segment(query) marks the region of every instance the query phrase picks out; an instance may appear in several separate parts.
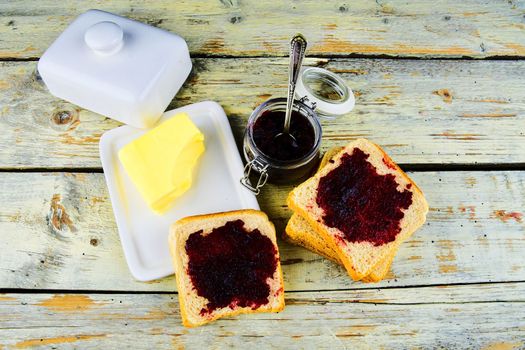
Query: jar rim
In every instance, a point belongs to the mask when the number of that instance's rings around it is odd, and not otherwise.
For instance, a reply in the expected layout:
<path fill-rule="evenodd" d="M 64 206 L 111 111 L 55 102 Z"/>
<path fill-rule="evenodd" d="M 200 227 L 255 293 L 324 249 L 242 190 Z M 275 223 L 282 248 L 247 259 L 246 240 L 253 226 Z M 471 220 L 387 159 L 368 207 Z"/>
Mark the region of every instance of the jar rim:
<path fill-rule="evenodd" d="M 355 105 L 355 97 L 352 90 L 341 76 L 323 68 L 315 67 L 303 67 L 298 79 L 295 94 L 300 97 L 306 96 L 311 102 L 316 104 L 316 112 L 321 118 L 328 119 L 334 119 L 352 111 Z M 321 93 L 322 89 L 317 87 L 313 88 L 316 83 L 325 87 L 329 87 L 331 91 L 340 97 L 337 99 L 325 98 Z"/>
<path fill-rule="evenodd" d="M 306 154 L 299 158 L 284 161 L 273 158 L 267 155 L 255 144 L 253 136 L 253 127 L 257 118 L 261 116 L 263 112 L 271 109 L 268 107 L 279 106 L 286 108 L 287 98 L 273 98 L 265 101 L 256 108 L 249 117 L 246 131 L 248 138 L 248 142 L 252 149 L 256 151 L 256 155 L 271 166 L 275 168 L 288 169 L 292 169 L 303 165 L 312 159 L 317 153 L 320 147 L 322 136 L 322 128 L 317 113 L 310 107 L 302 101 L 295 99 L 293 105 L 293 110 L 297 111 L 307 119 L 313 127 L 315 136 L 315 141 L 311 150 Z"/>

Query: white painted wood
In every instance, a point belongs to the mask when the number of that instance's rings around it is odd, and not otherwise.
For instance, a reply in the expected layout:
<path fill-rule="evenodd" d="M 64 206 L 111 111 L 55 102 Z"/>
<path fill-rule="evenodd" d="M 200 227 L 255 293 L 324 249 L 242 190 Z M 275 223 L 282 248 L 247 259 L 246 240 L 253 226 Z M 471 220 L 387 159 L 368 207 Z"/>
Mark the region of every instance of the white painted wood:
<path fill-rule="evenodd" d="M 176 294 L 108 294 L 77 294 L 71 295 L 55 294 L 0 294 L 0 346 L 7 349 L 42 345 L 42 349 L 51 347 L 59 349 L 80 348 L 115 348 L 152 349 L 186 348 L 191 349 L 237 347 L 270 348 L 354 349 L 379 348 L 465 348 L 518 349 L 524 347 L 525 321 L 525 283 L 505 283 L 500 284 L 413 288 L 327 292 L 286 293 L 286 309 L 278 314 L 256 314 L 224 319 L 199 328 L 185 329 L 181 324 Z"/>
<path fill-rule="evenodd" d="M 309 40 L 308 54 L 341 55 L 351 54 L 432 57 L 484 57 L 498 55 L 525 56 L 525 43 L 523 15 L 524 6 L 521 1 L 496 1 L 482 2 L 474 0 L 455 1 L 451 0 L 436 1 L 424 0 L 404 2 L 384 1 L 319 2 L 315 0 L 302 1 L 298 3 L 267 0 L 175 1 L 163 0 L 150 3 L 146 6 L 140 1 L 119 0 L 107 2 L 60 1 L 40 0 L 38 6 L 27 1 L 4 1 L 0 6 L 0 58 L 37 58 L 77 15 L 93 7 L 113 12 L 178 33 L 187 40 L 192 54 L 207 55 L 287 55 L 290 37 L 297 32 L 303 33 Z"/>
<path fill-rule="evenodd" d="M 525 101 L 522 84 L 525 79 L 525 61 L 460 61 L 307 59 L 305 64 L 322 66 L 339 73 L 347 80 L 357 96 L 356 108 L 349 114 L 336 121 L 324 121 L 323 150 L 359 137 L 368 138 L 384 147 L 394 160 L 401 163 L 462 164 L 496 163 L 525 163 L 525 128 Z M 118 126 L 117 122 L 86 111 L 53 97 L 35 79 L 35 62 L 0 62 L 0 128 L 3 134 L 0 140 L 0 167 L 5 169 L 20 168 L 96 168 L 100 167 L 98 152 L 98 141 L 102 133 Z M 223 106 L 228 116 L 238 143 L 241 141 L 247 118 L 255 107 L 268 98 L 284 96 L 287 82 L 288 59 L 196 59 L 192 76 L 173 102 L 172 108 L 205 100 L 215 100 Z"/>
<path fill-rule="evenodd" d="M 427 222 L 408 242 L 404 243 L 394 261 L 392 275 L 377 285 L 351 281 L 344 269 L 302 248 L 279 241 L 286 291 L 336 289 L 507 281 L 525 281 L 525 226 L 523 209 L 525 205 L 525 171 L 495 171 L 491 172 L 416 172 L 410 174 L 426 195 L 431 208 Z M 173 277 L 150 283 L 135 282 L 126 267 L 104 181 L 102 174 L 38 173 L 0 173 L 0 252 L 0 288 L 19 288 L 142 291 L 172 291 L 176 289 Z M 285 205 L 285 198 L 291 187 L 267 186 L 259 198 L 261 207 L 275 224 L 280 235 L 290 214 Z"/>
<path fill-rule="evenodd" d="M 431 207 L 427 224 L 402 246 L 387 280 L 374 285 L 352 282 L 341 268 L 301 248 L 279 242 L 286 283 L 287 308 L 281 314 L 257 314 L 222 320 L 205 327 L 189 330 L 181 327 L 176 294 L 0 294 L 0 350 L 15 348 L 218 348 L 222 347 L 285 348 L 456 348 L 517 349 L 525 347 L 525 283 L 507 282 L 525 280 L 525 212 L 525 171 L 462 172 L 416 172 L 411 174 L 426 194 Z M 520 1 L 479 2 L 475 0 L 438 2 L 427 0 L 416 2 L 355 1 L 348 3 L 249 1 L 159 1 L 149 3 L 119 0 L 95 6 L 173 31 L 186 38 L 193 56 L 286 56 L 290 36 L 299 30 L 309 38 L 309 56 L 386 55 L 394 57 L 454 57 L 525 56 L 523 5 Z M 323 150 L 358 137 L 366 137 L 382 145 L 397 162 L 408 164 L 490 164 L 525 163 L 525 98 L 523 93 L 524 61 L 380 60 L 308 58 L 306 64 L 322 66 L 342 74 L 356 93 L 357 107 L 352 113 L 335 122 L 324 122 Z M 100 173 L 34 173 L 0 172 L 0 288 L 136 291 L 175 291 L 174 277 L 150 283 L 134 282 L 124 262 L 103 177 Z M 53 98 L 35 77 L 35 62 L 8 62 L 12 59 L 37 59 L 74 17 L 95 5 L 78 1 L 55 2 L 44 0 L 36 5 L 25 0 L 0 3 L 0 169 L 99 169 L 98 141 L 102 133 L 120 124 Z M 286 95 L 287 67 L 286 58 L 194 58 L 194 73 L 171 107 L 212 99 L 224 106 L 239 142 L 249 112 L 267 98 Z M 259 200 L 281 232 L 290 214 L 283 203 L 290 187 L 267 186 Z"/>

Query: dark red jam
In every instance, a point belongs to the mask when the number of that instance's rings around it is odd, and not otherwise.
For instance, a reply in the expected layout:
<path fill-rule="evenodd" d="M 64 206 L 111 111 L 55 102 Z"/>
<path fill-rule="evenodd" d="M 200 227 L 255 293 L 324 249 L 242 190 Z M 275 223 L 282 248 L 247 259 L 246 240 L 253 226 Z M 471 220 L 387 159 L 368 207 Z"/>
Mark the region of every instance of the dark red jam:
<path fill-rule="evenodd" d="M 284 111 L 265 111 L 255 122 L 253 126 L 253 139 L 255 144 L 260 151 L 270 158 L 281 161 L 289 161 L 301 158 L 308 154 L 314 148 L 315 140 L 315 132 L 313 127 L 306 117 L 296 111 L 293 111 L 290 122 L 290 133 L 295 138 L 296 142 L 294 144 L 292 138 L 288 137 L 280 137 L 276 138 L 277 135 L 283 132 L 284 121 L 285 115 Z"/>
<path fill-rule="evenodd" d="M 188 273 L 198 295 L 207 299 L 209 303 L 200 311 L 201 315 L 208 314 L 219 308 L 229 307 L 250 307 L 254 309 L 269 302 L 270 287 L 266 281 L 273 276 L 277 266 L 277 252 L 273 243 L 269 238 L 261 234 L 259 230 L 247 231 L 242 220 L 228 221 L 224 226 L 213 229 L 208 235 L 203 235 L 202 230 L 191 234 L 188 239 L 185 246 L 186 252 L 189 258 Z"/>
<path fill-rule="evenodd" d="M 344 238 L 350 242 L 370 242 L 377 246 L 394 241 L 401 229 L 400 222 L 404 215 L 402 209 L 408 209 L 412 203 L 412 192 L 404 190 L 400 193 L 397 189 L 398 185 L 393 174 L 379 175 L 373 165 L 367 161 L 369 155 L 356 148 L 351 155 L 345 153 L 341 159 L 341 165 L 321 178 L 318 187 L 316 202 L 324 211 L 323 221 L 326 225 L 339 230 L 344 233 Z"/>

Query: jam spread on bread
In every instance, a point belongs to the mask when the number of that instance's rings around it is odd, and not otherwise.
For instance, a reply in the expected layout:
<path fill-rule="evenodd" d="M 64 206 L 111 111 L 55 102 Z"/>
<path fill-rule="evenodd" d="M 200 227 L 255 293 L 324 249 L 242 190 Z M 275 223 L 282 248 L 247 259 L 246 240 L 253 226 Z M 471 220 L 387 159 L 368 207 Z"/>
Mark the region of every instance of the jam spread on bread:
<path fill-rule="evenodd" d="M 228 221 L 224 226 L 214 228 L 209 234 L 204 235 L 202 230 L 192 233 L 186 241 L 185 249 L 189 259 L 188 266 L 188 274 L 198 295 L 208 300 L 207 306 L 200 311 L 201 315 L 209 314 L 216 309 L 227 307 L 250 307 L 254 309 L 269 302 L 270 287 L 267 280 L 273 277 L 277 267 L 277 251 L 272 241 L 266 236 L 262 235 L 258 229 L 247 231 L 242 220 Z"/>
<path fill-rule="evenodd" d="M 404 215 L 402 209 L 408 209 L 412 203 L 412 192 L 404 189 L 401 193 L 397 189 L 398 185 L 394 176 L 390 174 L 382 175 L 378 174 L 375 167 L 367 161 L 369 155 L 356 147 L 351 155 L 346 153 L 341 158 L 341 164 L 320 179 L 317 191 L 316 203 L 324 210 L 323 221 L 329 227 L 336 228 L 344 233 L 344 239 L 349 242 L 369 242 L 377 246 L 382 245 L 395 240 L 397 234 L 401 231 L 400 222 Z"/>
<path fill-rule="evenodd" d="M 307 155 L 314 148 L 315 140 L 315 133 L 311 124 L 306 117 L 294 110 L 290 120 L 290 134 L 296 139 L 296 144 L 292 144 L 293 139 L 288 137 L 280 137 L 276 138 L 277 135 L 283 132 L 283 128 L 285 115 L 284 111 L 265 111 L 255 122 L 253 129 L 253 139 L 255 144 L 260 151 L 269 157 L 281 161 L 288 161 L 298 159 Z"/>

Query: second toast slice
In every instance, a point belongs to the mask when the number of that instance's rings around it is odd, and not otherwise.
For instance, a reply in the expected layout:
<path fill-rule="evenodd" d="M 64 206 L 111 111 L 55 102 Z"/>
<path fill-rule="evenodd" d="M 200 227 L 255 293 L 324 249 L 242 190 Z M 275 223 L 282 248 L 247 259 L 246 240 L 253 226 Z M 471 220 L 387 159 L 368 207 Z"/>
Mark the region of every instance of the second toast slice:
<path fill-rule="evenodd" d="M 355 280 L 360 280 L 369 275 L 377 264 L 395 252 L 401 243 L 424 223 L 428 209 L 428 205 L 422 193 L 416 185 L 388 156 L 381 148 L 365 139 L 359 139 L 346 146 L 322 169 L 315 175 L 294 189 L 288 197 L 287 202 L 290 208 L 305 218 L 312 227 L 331 243 L 351 277 Z"/>
<path fill-rule="evenodd" d="M 313 229 L 306 219 L 303 218 L 299 215 L 294 213 L 286 226 L 284 238 L 291 243 L 299 245 L 316 253 L 340 265 L 344 266 L 336 250 L 323 236 Z M 378 282 L 384 279 L 388 273 L 392 264 L 394 258 L 397 251 L 395 250 L 385 258 L 379 261 L 375 267 L 371 270 L 370 274 L 361 279 L 362 282 Z"/>
<path fill-rule="evenodd" d="M 344 266 L 339 258 L 335 248 L 316 231 L 307 221 L 298 214 L 294 213 L 289 220 L 284 233 L 283 238 L 293 244 L 299 245 L 316 253 L 340 265 Z M 378 282 L 385 278 L 389 271 L 396 253 L 395 251 L 375 266 L 369 275 L 365 276 L 361 281 L 366 282 Z M 341 151 L 344 147 L 333 147 L 325 152 L 320 164 L 318 171 L 328 164 L 331 159 Z"/>

